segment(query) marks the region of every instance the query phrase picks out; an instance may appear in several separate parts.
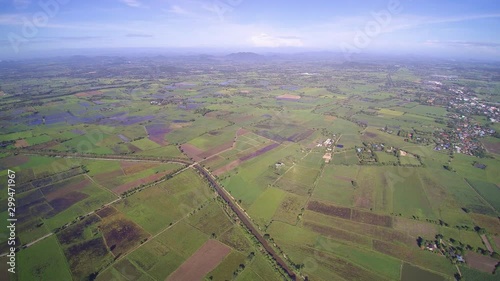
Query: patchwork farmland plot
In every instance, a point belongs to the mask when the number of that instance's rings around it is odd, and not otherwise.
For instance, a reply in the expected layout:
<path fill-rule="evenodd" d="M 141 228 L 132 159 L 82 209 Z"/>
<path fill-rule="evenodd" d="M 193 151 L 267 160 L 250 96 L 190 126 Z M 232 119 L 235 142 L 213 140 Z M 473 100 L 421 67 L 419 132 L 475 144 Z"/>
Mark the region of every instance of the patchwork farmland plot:
<path fill-rule="evenodd" d="M 462 273 L 462 280 L 495 280 L 498 276 L 492 273 L 499 262 L 498 255 L 485 250 L 490 246 L 494 252 L 500 251 L 500 201 L 498 149 L 498 92 L 500 85 L 494 78 L 498 68 L 495 62 L 450 61 L 396 58 L 371 60 L 370 56 L 355 57 L 349 62 L 304 55 L 261 55 L 246 53 L 229 55 L 124 57 L 109 56 L 0 61 L 0 176 L 5 179 L 15 170 L 17 275 L 5 275 L 8 258 L 0 255 L 0 279 L 13 281 L 36 280 L 266 280 L 451 280 Z M 5 184 L 0 187 L 0 221 L 9 219 L 9 193 Z M 0 254 L 8 253 L 9 229 L 0 229 Z"/>
<path fill-rule="evenodd" d="M 218 265 L 230 251 L 230 248 L 221 243 L 214 240 L 209 240 L 196 252 L 187 260 L 172 274 L 166 280 L 199 280 Z"/>
<path fill-rule="evenodd" d="M 314 182 L 319 174 L 319 170 L 302 166 L 296 165 L 284 174 L 276 184 L 276 186 L 286 191 L 299 195 L 306 195 L 312 191 Z"/>

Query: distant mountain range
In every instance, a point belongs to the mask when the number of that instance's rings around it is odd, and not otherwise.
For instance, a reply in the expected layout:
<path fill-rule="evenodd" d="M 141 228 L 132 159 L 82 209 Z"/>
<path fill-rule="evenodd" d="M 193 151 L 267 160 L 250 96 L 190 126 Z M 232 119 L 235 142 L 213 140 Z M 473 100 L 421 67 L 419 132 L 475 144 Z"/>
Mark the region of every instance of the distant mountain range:
<path fill-rule="evenodd" d="M 262 55 L 257 54 L 252 52 L 238 52 L 236 53 L 232 53 L 228 55 L 227 55 L 224 57 L 231 60 L 244 61 L 258 61 L 265 60 L 266 57 Z"/>

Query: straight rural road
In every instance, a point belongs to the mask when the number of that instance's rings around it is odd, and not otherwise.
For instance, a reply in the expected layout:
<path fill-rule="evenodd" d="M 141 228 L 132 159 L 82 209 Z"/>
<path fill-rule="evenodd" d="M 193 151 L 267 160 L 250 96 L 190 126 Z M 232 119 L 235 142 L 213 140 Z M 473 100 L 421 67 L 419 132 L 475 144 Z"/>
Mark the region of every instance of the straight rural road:
<path fill-rule="evenodd" d="M 209 182 L 212 186 L 218 193 L 228 204 L 231 208 L 237 215 L 240 220 L 250 231 L 257 239 L 263 246 L 268 253 L 269 253 L 288 275 L 292 280 L 296 280 L 296 275 L 279 255 L 267 242 L 264 238 L 253 225 L 249 219 L 243 211 L 239 209 L 237 205 L 233 201 L 230 197 L 225 191 L 217 182 L 213 176 L 204 168 L 199 165 L 194 165 L 194 168 L 198 170 Z"/>

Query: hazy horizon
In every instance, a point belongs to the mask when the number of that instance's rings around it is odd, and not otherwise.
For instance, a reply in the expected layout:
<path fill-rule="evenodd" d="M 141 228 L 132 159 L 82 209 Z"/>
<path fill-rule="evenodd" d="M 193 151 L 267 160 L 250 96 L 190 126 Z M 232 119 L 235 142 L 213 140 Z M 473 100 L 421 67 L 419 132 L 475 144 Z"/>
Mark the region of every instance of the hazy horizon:
<path fill-rule="evenodd" d="M 183 50 L 204 53 L 225 53 L 238 52 L 277 53 L 328 52 L 340 53 L 346 58 L 351 58 L 353 54 L 373 54 L 418 55 L 448 58 L 485 59 L 500 60 L 500 39 L 498 28 L 500 24 L 500 9 L 495 1 L 434 1 L 385 0 L 348 2 L 330 1 L 289 2 L 280 0 L 271 2 L 240 0 L 190 1 L 168 0 L 157 1 L 134 0 L 90 1 L 82 2 L 67 0 L 0 0 L 0 33 L 0 59 L 13 59 L 62 54 L 83 54 L 96 51 L 151 49 L 162 51 Z"/>

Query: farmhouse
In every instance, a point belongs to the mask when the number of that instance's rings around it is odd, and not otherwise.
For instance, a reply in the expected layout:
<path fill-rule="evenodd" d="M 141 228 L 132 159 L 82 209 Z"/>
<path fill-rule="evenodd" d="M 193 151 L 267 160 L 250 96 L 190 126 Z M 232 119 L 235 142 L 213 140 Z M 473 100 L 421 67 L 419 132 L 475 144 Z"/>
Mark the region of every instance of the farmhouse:
<path fill-rule="evenodd" d="M 433 244 L 427 244 L 426 249 L 430 251 L 433 251 L 437 249 L 437 245 L 435 243 Z"/>

